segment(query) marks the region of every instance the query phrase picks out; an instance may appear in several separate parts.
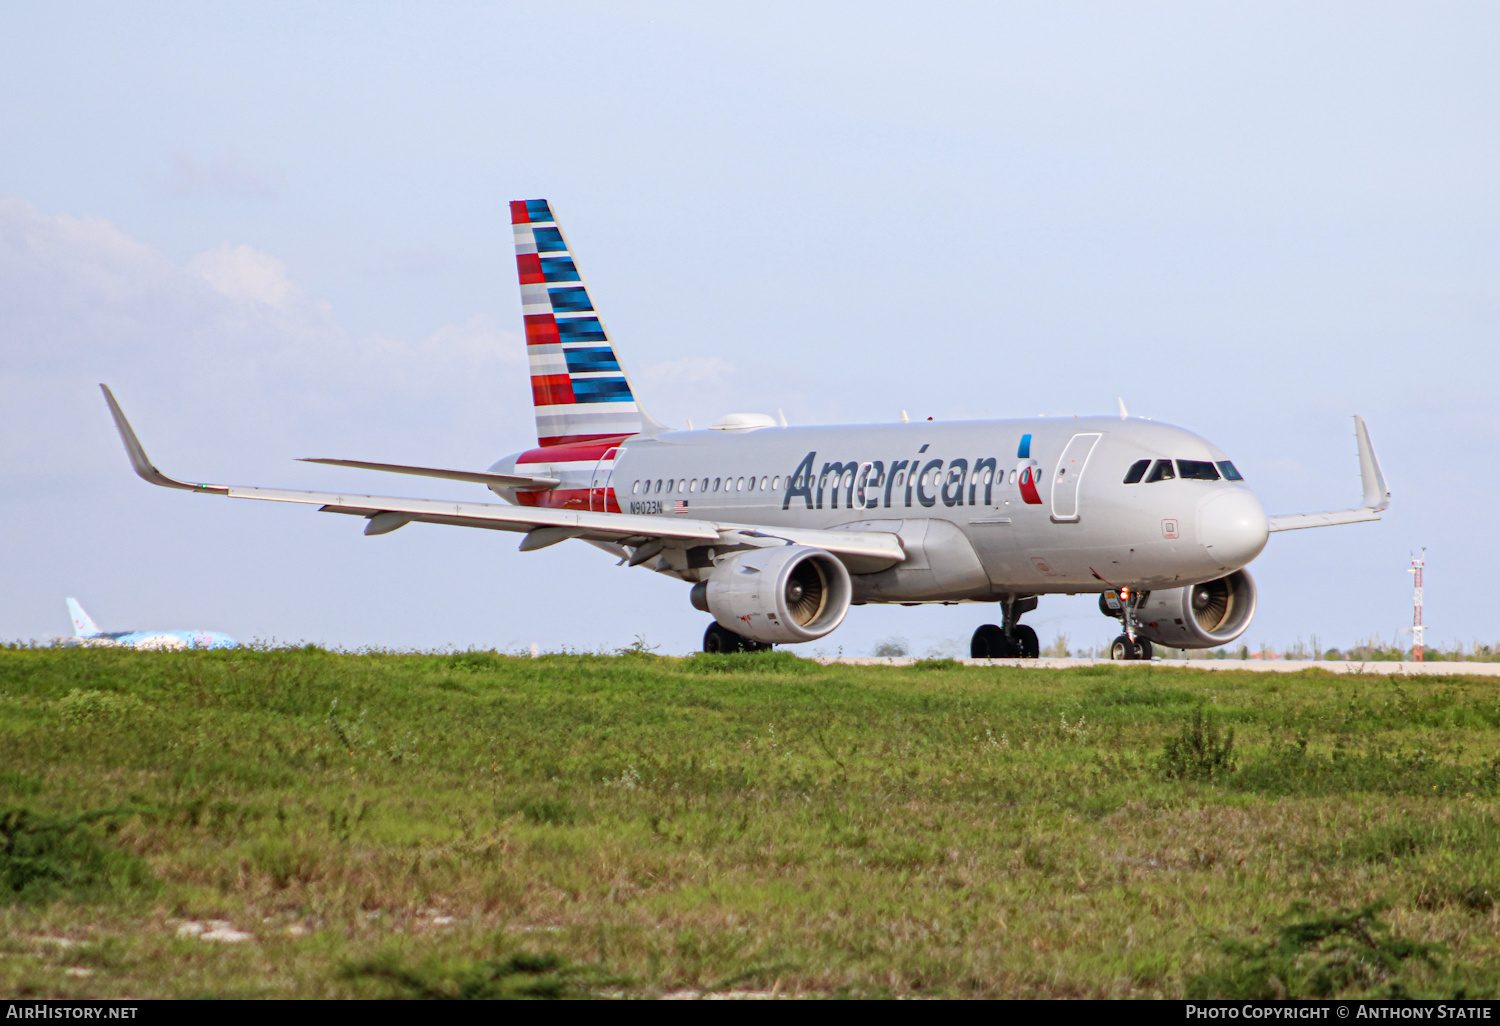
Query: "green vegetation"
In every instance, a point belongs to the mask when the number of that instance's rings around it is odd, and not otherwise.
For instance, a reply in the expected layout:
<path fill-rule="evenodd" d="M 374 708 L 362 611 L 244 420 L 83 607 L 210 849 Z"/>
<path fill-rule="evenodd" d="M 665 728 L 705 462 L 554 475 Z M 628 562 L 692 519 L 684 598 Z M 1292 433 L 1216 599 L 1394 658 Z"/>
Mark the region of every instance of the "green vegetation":
<path fill-rule="evenodd" d="M 968 667 L 944 659 L 903 667 L 824 667 L 783 653 L 667 659 L 640 647 L 620 657 L 354 654 L 299 650 L 161 653 L 100 649 L 0 649 L 0 984 L 12 996 L 303 996 L 530 997 L 760 991 L 817 996 L 1498 995 L 1500 986 L 1500 680 L 1209 673 L 1132 664 L 1061 671 Z"/>

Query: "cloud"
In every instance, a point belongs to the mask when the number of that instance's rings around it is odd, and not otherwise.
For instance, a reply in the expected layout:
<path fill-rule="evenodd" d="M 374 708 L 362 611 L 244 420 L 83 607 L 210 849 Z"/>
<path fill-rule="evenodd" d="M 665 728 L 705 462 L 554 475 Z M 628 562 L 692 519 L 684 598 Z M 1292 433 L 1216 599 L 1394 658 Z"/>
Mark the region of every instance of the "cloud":
<path fill-rule="evenodd" d="M 39 213 L 30 203 L 0 199 L 0 470 L 29 471 L 41 466 L 64 468 L 98 447 L 60 445 L 72 429 L 67 417 L 97 419 L 97 381 L 110 382 L 130 410 L 165 410 L 179 437 L 161 436 L 183 448 L 226 452 L 243 445 L 242 458 L 253 462 L 321 445 L 410 459 L 489 459 L 534 437 L 523 342 L 518 332 L 502 330 L 490 314 L 472 315 L 415 337 L 389 333 L 353 336 L 340 324 L 330 305 L 307 295 L 276 256 L 249 246 L 226 244 L 177 264 L 105 221 Z"/>
<path fill-rule="evenodd" d="M 172 168 L 163 184 L 164 190 L 171 194 L 186 197 L 211 196 L 232 198 L 273 199 L 279 196 L 284 183 L 284 175 L 278 169 L 254 166 L 232 151 L 227 151 L 205 161 L 187 153 L 178 151 L 173 153 Z"/>
<path fill-rule="evenodd" d="M 288 277 L 286 265 L 275 257 L 246 245 L 233 246 L 225 244 L 216 249 L 201 253 L 191 259 L 187 265 L 188 271 L 199 276 L 224 296 L 233 299 L 257 301 L 273 307 L 284 308 L 302 294 Z"/>

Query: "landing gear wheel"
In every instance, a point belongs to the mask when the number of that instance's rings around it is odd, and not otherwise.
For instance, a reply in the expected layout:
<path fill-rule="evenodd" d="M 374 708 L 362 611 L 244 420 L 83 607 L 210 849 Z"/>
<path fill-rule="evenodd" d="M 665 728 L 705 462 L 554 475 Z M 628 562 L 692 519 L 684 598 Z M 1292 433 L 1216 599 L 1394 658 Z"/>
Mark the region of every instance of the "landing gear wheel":
<path fill-rule="evenodd" d="M 1150 660 L 1153 655 L 1153 645 L 1148 639 L 1140 638 L 1132 643 L 1127 635 L 1122 634 L 1113 641 L 1110 650 L 1110 660 Z"/>
<path fill-rule="evenodd" d="M 971 658 L 1013 658 L 1019 655 L 1019 650 L 1012 639 L 1007 638 L 999 626 L 992 624 L 985 624 L 976 629 L 971 642 Z"/>
<path fill-rule="evenodd" d="M 721 654 L 767 651 L 771 649 L 772 645 L 745 638 L 725 628 L 716 622 L 710 624 L 705 633 L 703 643 L 704 653 Z"/>
<path fill-rule="evenodd" d="M 1039 657 L 1040 652 L 1039 639 L 1033 628 L 1022 623 L 1013 628 L 1011 640 L 1018 650 L 1017 655 L 1024 659 L 1034 659 Z"/>

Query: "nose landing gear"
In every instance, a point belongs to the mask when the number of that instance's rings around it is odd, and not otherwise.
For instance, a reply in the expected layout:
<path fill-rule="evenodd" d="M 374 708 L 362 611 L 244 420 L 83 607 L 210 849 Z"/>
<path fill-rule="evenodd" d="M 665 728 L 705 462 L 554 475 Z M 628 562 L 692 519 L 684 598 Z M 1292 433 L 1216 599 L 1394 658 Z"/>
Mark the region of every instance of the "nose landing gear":
<path fill-rule="evenodd" d="M 1099 605 L 1101 613 L 1120 620 L 1126 631 L 1114 639 L 1109 650 L 1111 660 L 1123 661 L 1130 660 L 1150 660 L 1153 656 L 1153 646 L 1149 639 L 1137 635 L 1134 628 L 1133 615 L 1135 608 L 1150 592 L 1139 593 L 1127 588 L 1121 588 L 1118 592 L 1110 590 L 1100 594 Z"/>

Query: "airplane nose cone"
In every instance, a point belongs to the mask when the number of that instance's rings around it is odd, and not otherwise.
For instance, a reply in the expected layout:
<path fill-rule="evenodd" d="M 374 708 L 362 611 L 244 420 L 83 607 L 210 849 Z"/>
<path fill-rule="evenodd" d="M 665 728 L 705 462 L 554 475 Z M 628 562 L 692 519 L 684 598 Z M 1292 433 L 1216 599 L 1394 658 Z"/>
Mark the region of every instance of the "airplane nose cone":
<path fill-rule="evenodd" d="M 1198 508 L 1199 541 L 1218 565 L 1225 568 L 1239 568 L 1249 563 L 1263 550 L 1268 538 L 1268 522 L 1262 506 L 1248 489 L 1241 487 L 1225 488 L 1201 501 Z"/>

